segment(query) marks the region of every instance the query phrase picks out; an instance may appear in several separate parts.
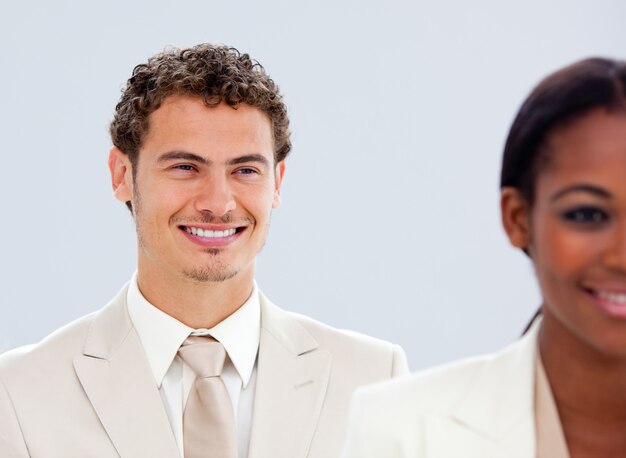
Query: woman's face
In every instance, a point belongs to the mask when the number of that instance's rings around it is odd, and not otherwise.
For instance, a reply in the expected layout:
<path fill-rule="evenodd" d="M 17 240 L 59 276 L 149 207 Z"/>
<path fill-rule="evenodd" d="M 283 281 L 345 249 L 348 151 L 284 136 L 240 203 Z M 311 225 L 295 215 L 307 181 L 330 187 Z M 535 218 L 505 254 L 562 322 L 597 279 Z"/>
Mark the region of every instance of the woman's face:
<path fill-rule="evenodd" d="M 547 159 L 539 168 L 535 185 L 535 201 L 531 209 L 518 207 L 518 212 L 509 214 L 507 231 L 513 243 L 527 249 L 532 259 L 543 296 L 545 319 L 594 349 L 611 356 L 626 358 L 626 115 L 612 114 L 599 109 L 553 132 L 547 139 Z M 506 189 L 503 193 L 503 212 L 516 208 L 514 198 L 506 205 L 504 196 Z M 507 215 L 503 214 L 506 228 Z"/>

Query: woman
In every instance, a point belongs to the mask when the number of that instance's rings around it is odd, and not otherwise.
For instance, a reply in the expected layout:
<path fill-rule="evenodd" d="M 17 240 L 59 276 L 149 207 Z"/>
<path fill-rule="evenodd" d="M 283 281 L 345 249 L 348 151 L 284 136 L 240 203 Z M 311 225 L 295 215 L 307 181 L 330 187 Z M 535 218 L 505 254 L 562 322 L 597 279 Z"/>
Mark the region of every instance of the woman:
<path fill-rule="evenodd" d="M 580 61 L 547 77 L 531 92 L 513 123 L 505 146 L 501 178 L 501 208 L 503 225 L 512 245 L 524 251 L 533 262 L 543 299 L 539 315 L 522 339 L 500 352 L 425 371 L 399 381 L 368 388 L 355 395 L 346 458 L 433 457 L 555 458 L 626 457 L 626 63 L 597 58 Z"/>

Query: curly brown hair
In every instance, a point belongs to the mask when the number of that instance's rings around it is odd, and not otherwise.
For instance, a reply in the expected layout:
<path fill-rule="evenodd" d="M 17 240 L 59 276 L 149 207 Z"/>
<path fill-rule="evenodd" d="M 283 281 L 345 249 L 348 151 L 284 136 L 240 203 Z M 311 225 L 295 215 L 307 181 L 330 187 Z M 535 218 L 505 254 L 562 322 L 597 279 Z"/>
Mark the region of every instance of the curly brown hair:
<path fill-rule="evenodd" d="M 138 152 L 149 129 L 149 115 L 160 107 L 164 100 L 170 95 L 188 95 L 201 97 L 207 106 L 215 106 L 223 102 L 236 109 L 242 103 L 258 108 L 267 114 L 272 124 L 274 143 L 274 157 L 277 164 L 285 158 L 291 149 L 289 123 L 286 107 L 278 87 L 259 63 L 232 47 L 205 43 L 184 49 L 170 48 L 152 57 L 145 63 L 136 66 L 122 93 L 121 99 L 116 106 L 114 118 L 109 128 L 113 144 L 128 155 L 135 171 L 138 158 Z"/>

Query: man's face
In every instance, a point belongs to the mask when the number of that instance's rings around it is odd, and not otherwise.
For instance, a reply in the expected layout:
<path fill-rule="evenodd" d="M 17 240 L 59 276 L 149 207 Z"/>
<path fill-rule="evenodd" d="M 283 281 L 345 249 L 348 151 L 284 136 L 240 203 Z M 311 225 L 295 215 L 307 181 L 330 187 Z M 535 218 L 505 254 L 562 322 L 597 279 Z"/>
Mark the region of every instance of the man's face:
<path fill-rule="evenodd" d="M 149 117 L 149 130 L 140 150 L 134 176 L 128 157 L 118 150 L 112 150 L 110 162 L 116 197 L 122 201 L 131 200 L 137 229 L 139 250 L 138 262 L 140 274 L 149 275 L 154 279 L 181 276 L 201 282 L 219 282 L 241 275 L 253 278 L 255 257 L 265 243 L 272 209 L 280 204 L 279 192 L 285 163 L 274 164 L 274 148 L 271 124 L 267 115 L 258 109 L 244 104 L 235 109 L 225 104 L 208 108 L 199 97 L 171 96 Z M 123 165 L 121 185 L 115 186 L 116 163 L 118 169 Z"/>

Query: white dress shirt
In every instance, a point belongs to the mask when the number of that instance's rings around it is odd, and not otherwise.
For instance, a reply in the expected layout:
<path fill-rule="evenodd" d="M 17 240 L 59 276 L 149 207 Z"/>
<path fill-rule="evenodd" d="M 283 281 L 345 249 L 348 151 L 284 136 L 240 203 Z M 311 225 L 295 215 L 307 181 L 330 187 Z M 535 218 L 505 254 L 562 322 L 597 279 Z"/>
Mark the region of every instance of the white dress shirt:
<path fill-rule="evenodd" d="M 136 272 L 131 279 L 127 296 L 128 312 L 144 349 L 165 407 L 181 456 L 184 457 L 183 433 L 183 412 L 188 395 L 195 380 L 195 374 L 177 355 L 178 349 L 189 335 L 210 335 L 223 345 L 228 355 L 221 377 L 230 396 L 234 411 L 237 430 L 238 454 L 239 458 L 246 458 L 248 454 L 256 379 L 256 361 L 260 337 L 260 305 L 256 282 L 248 300 L 233 314 L 210 329 L 192 329 L 149 303 L 139 291 Z"/>

